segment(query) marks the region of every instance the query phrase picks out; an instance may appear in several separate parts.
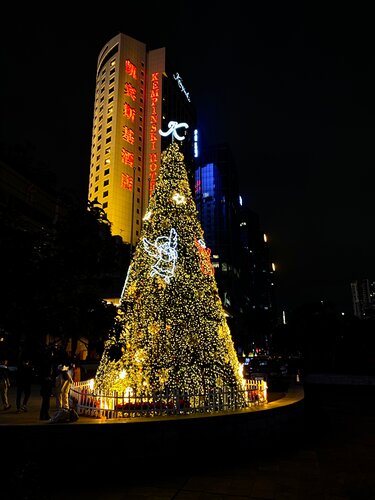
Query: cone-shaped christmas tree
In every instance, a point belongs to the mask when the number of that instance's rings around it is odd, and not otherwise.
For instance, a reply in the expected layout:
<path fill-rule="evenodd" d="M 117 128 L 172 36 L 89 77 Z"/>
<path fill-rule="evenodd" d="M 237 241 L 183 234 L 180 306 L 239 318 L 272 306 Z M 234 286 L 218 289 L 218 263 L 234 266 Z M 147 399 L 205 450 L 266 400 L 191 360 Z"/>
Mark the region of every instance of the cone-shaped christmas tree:
<path fill-rule="evenodd" d="M 177 143 L 173 143 L 162 153 L 161 166 L 154 193 L 145 216 L 142 233 L 131 263 L 125 284 L 116 325 L 107 343 L 95 379 L 95 387 L 99 390 L 113 390 L 128 394 L 150 394 L 154 391 L 176 390 L 198 394 L 224 387 L 242 391 L 244 381 L 218 291 L 210 258 L 210 250 L 205 247 L 203 234 L 194 200 L 191 193 L 183 156 Z"/>

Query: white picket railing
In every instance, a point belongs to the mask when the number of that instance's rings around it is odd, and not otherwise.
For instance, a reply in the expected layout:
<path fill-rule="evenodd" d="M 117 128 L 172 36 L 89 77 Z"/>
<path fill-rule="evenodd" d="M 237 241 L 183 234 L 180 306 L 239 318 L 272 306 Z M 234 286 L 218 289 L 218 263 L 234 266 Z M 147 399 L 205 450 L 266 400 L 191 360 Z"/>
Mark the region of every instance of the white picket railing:
<path fill-rule="evenodd" d="M 264 380 L 247 380 L 246 389 L 242 391 L 235 391 L 229 388 L 217 388 L 209 392 L 201 394 L 180 393 L 176 391 L 167 391 L 163 393 L 154 393 L 150 395 L 127 395 L 115 392 L 107 393 L 103 392 L 93 393 L 92 389 L 93 379 L 74 383 L 70 392 L 70 400 L 79 415 L 94 417 L 119 418 L 178 415 L 184 415 L 197 413 L 231 411 L 250 407 L 267 403 L 267 386 Z"/>

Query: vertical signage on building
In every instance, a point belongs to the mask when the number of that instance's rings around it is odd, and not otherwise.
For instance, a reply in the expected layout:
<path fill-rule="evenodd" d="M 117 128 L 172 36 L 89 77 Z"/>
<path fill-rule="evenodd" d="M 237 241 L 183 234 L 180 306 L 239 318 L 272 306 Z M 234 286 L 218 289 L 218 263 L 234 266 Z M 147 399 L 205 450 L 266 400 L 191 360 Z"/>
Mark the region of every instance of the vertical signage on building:
<path fill-rule="evenodd" d="M 151 103 L 150 128 L 149 139 L 150 148 L 149 159 L 149 196 L 151 196 L 155 188 L 155 184 L 158 170 L 158 164 L 159 162 L 157 146 L 158 136 L 157 129 L 158 131 L 158 121 L 157 104 L 159 97 L 160 82 L 159 79 L 159 72 L 154 72 L 151 76 L 150 101 Z"/>
<path fill-rule="evenodd" d="M 134 152 L 130 151 L 129 146 L 134 146 L 135 136 L 133 128 L 136 115 L 136 110 L 131 103 L 135 103 L 137 98 L 136 88 L 132 83 L 137 80 L 137 67 L 129 60 L 125 60 L 125 72 L 130 77 L 130 81 L 125 82 L 124 87 L 124 97 L 128 99 L 124 101 L 122 113 L 126 121 L 122 128 L 122 140 L 125 142 L 121 149 L 121 160 L 124 165 L 128 167 L 127 171 L 121 173 L 121 188 L 128 191 L 133 191 L 133 179 L 134 159 Z"/>

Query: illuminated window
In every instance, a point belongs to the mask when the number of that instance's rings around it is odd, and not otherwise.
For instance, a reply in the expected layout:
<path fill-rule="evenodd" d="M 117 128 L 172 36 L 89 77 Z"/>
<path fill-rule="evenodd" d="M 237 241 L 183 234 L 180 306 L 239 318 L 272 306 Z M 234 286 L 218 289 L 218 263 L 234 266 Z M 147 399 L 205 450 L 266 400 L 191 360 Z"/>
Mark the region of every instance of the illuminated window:
<path fill-rule="evenodd" d="M 111 151 L 111 147 L 107 147 L 105 150 L 105 154 L 107 155 L 108 153 L 109 155 Z"/>
<path fill-rule="evenodd" d="M 113 111 L 113 106 L 112 106 L 108 108 L 108 113 L 112 113 Z"/>

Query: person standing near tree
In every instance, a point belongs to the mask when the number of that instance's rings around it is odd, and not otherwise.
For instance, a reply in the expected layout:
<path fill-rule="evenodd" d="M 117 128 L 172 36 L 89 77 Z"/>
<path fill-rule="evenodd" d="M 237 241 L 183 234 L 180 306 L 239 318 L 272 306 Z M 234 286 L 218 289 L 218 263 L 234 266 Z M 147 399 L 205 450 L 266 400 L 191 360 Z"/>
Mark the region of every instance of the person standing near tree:
<path fill-rule="evenodd" d="M 29 400 L 31 393 L 31 388 L 33 373 L 33 369 L 30 363 L 30 360 L 26 358 L 22 360 L 17 369 L 16 378 L 16 401 L 17 413 L 27 412 L 27 404 Z M 22 405 L 20 404 L 22 399 Z"/>
<path fill-rule="evenodd" d="M 69 369 L 69 366 L 62 365 L 60 364 L 57 369 L 58 369 L 58 375 L 56 376 L 55 383 L 56 409 L 56 413 L 48 422 L 53 423 L 68 421 L 70 420 L 70 416 L 69 395 L 71 386 L 73 382 Z"/>
<path fill-rule="evenodd" d="M 7 367 L 8 361 L 3 359 L 0 363 L 0 394 L 4 410 L 7 410 L 11 408 L 11 405 L 9 404 L 8 397 L 8 393 L 10 385 L 9 371 L 8 366 Z"/>
<path fill-rule="evenodd" d="M 50 418 L 49 412 L 50 408 L 50 400 L 54 384 L 53 385 L 52 372 L 51 366 L 47 368 L 44 368 L 41 378 L 40 394 L 42 399 L 40 411 L 40 420 L 49 420 Z"/>

